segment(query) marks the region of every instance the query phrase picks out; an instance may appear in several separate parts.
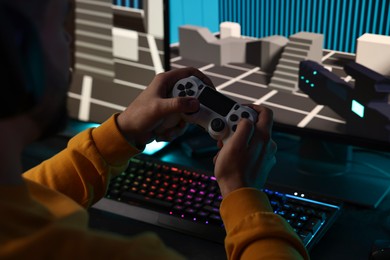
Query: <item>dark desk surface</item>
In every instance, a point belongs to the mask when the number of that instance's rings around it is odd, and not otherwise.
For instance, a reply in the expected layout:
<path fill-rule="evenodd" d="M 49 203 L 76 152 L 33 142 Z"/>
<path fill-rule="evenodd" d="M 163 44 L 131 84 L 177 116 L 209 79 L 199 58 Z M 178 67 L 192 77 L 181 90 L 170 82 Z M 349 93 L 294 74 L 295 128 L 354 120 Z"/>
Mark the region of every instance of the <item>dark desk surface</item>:
<path fill-rule="evenodd" d="M 317 245 L 315 245 L 310 253 L 312 259 L 352 259 L 356 260 L 361 259 L 369 259 L 370 250 L 373 243 L 376 239 L 383 239 L 390 240 L 390 195 L 388 194 L 376 209 L 368 208 L 346 203 L 340 216 Z M 149 231 L 157 233 L 164 241 L 167 245 L 175 249 L 190 259 L 226 259 L 223 245 L 214 243 L 209 241 L 186 235 L 173 231 L 112 214 L 95 209 L 90 209 L 90 227 L 97 229 L 120 234 L 127 236 L 131 236 L 142 232 Z M 67 139 L 60 137 L 55 137 L 41 142 L 32 144 L 24 154 L 24 159 L 25 169 L 32 167 L 44 159 L 48 158 L 62 149 L 66 145 Z M 188 158 L 189 162 L 193 159 Z"/>

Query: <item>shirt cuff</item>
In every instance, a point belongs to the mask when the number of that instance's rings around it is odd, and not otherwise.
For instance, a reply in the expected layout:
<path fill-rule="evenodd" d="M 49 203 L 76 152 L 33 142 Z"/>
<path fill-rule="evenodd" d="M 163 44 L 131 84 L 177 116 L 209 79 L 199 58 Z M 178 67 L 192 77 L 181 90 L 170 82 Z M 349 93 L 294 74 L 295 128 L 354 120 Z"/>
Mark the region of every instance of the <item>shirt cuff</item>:
<path fill-rule="evenodd" d="M 228 194 L 223 200 L 220 207 L 220 213 L 224 223 L 227 232 L 231 230 L 247 216 L 253 213 L 260 212 L 274 212 L 265 193 L 257 189 L 253 188 L 240 188 Z"/>
<path fill-rule="evenodd" d="M 93 129 L 92 134 L 93 139 L 97 148 L 105 160 L 111 165 L 115 165 L 127 163 L 130 158 L 135 155 L 142 151 L 128 143 L 124 136 L 120 132 L 117 126 L 116 122 L 116 118 L 119 114 L 115 114 L 97 128 Z"/>

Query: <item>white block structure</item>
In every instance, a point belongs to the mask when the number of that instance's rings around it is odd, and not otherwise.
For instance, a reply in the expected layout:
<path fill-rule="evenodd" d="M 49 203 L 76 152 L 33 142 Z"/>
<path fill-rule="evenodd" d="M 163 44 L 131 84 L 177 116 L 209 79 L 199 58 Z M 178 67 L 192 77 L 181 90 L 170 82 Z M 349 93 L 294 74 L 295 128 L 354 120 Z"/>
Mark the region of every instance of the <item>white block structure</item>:
<path fill-rule="evenodd" d="M 144 0 L 143 2 L 144 6 L 145 18 L 145 26 L 147 34 L 149 34 L 157 38 L 163 38 L 164 36 L 164 15 L 162 11 L 164 8 L 163 0 Z"/>
<path fill-rule="evenodd" d="M 239 23 L 231 22 L 222 22 L 220 25 L 220 39 L 228 38 L 229 37 L 240 38 L 241 36 L 241 26 Z"/>
<path fill-rule="evenodd" d="M 114 57 L 133 61 L 137 61 L 139 60 L 138 49 L 139 44 L 138 43 L 138 33 L 134 31 L 118 28 L 113 27 L 112 29 L 113 43 L 113 55 Z"/>
<path fill-rule="evenodd" d="M 386 76 L 390 76 L 390 36 L 379 35 L 373 34 L 365 33 L 357 39 L 356 62 L 373 70 L 381 74 Z"/>

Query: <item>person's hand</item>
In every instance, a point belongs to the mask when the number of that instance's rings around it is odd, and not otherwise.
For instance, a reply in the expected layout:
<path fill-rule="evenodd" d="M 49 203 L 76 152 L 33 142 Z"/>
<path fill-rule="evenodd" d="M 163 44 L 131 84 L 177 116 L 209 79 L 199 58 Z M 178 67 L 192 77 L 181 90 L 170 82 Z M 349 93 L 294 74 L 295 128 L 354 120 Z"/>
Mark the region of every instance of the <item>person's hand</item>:
<path fill-rule="evenodd" d="M 187 125 L 181 118 L 180 113 L 192 113 L 198 111 L 200 106 L 199 102 L 196 98 L 188 97 L 182 97 L 170 98 L 172 89 L 176 82 L 183 78 L 191 76 L 196 76 L 205 83 L 213 87 L 213 85 L 210 79 L 197 69 L 191 68 L 183 68 L 174 70 L 156 75 L 150 84 L 117 118 L 117 123 L 121 132 L 130 143 L 140 148 L 154 140 L 164 140 L 168 141 L 173 139 L 183 133 Z"/>
<path fill-rule="evenodd" d="M 223 197 L 235 190 L 244 187 L 248 187 L 263 188 L 269 172 L 275 163 L 276 144 L 272 139 L 271 135 L 273 120 L 273 115 L 271 110 L 263 106 L 251 105 L 258 113 L 258 120 L 255 125 L 247 119 L 242 119 L 239 123 L 236 131 L 224 146 L 220 140 L 218 144 L 221 149 L 214 159 L 215 168 L 214 172 L 220 188 Z"/>

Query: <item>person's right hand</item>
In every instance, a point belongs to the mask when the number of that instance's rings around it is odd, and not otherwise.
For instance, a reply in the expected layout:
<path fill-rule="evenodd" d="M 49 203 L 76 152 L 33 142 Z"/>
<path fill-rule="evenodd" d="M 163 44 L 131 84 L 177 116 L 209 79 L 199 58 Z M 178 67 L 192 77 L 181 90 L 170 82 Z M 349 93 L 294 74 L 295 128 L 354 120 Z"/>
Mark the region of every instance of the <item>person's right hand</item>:
<path fill-rule="evenodd" d="M 275 155 L 277 147 L 271 136 L 273 120 L 273 114 L 271 110 L 265 107 L 256 105 L 249 106 L 258 112 L 258 119 L 255 125 L 247 119 L 242 119 L 239 123 L 236 131 L 224 146 L 221 141 L 217 144 L 222 148 L 214 158 L 215 167 L 214 172 L 220 188 L 222 196 L 225 197 L 231 192 L 242 187 L 248 187 L 263 188 L 265 182 L 271 169 L 276 162 Z"/>

